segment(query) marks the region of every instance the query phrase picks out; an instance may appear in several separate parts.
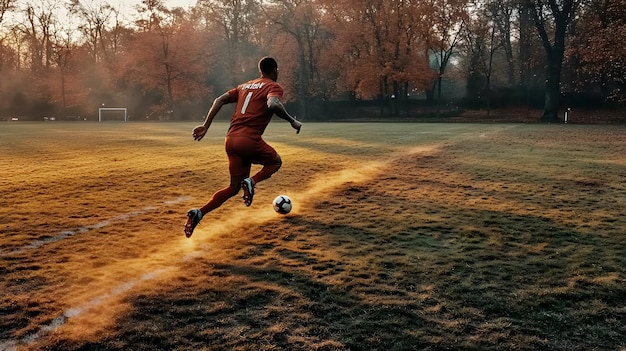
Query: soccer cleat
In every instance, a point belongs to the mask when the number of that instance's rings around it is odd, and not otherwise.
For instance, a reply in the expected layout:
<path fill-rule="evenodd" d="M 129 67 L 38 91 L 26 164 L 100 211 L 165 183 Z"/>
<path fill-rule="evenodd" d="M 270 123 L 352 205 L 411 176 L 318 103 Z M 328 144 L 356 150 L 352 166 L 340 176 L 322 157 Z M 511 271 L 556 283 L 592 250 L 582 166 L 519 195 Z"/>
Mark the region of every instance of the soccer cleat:
<path fill-rule="evenodd" d="M 252 203 L 254 195 L 254 181 L 250 178 L 245 178 L 241 183 L 242 188 L 244 193 L 242 197 L 244 201 L 245 205 L 249 207 Z"/>
<path fill-rule="evenodd" d="M 197 209 L 192 209 L 187 212 L 188 219 L 184 229 L 185 234 L 187 238 L 190 238 L 195 228 L 199 223 L 203 216 L 201 211 Z"/>

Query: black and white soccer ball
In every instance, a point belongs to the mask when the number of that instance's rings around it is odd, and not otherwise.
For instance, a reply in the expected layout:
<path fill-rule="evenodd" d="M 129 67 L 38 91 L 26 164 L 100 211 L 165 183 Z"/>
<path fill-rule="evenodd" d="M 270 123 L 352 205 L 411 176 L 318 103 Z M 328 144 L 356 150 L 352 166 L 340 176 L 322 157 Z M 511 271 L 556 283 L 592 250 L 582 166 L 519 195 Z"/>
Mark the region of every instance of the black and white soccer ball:
<path fill-rule="evenodd" d="M 290 198 L 286 195 L 278 195 L 273 201 L 273 207 L 276 212 L 282 214 L 288 214 L 292 209 L 292 202 Z"/>

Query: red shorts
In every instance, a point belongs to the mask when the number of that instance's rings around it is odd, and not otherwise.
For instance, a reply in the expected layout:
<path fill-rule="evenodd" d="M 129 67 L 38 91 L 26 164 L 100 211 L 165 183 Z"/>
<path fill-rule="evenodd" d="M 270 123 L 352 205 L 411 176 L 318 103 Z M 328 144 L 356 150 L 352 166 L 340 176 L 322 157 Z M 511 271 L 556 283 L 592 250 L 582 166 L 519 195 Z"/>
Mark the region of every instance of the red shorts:
<path fill-rule="evenodd" d="M 277 152 L 259 136 L 227 136 L 225 143 L 225 147 L 229 162 L 229 169 L 231 177 L 235 177 L 243 179 L 249 176 L 252 164 L 270 165 L 280 163 L 280 158 Z"/>

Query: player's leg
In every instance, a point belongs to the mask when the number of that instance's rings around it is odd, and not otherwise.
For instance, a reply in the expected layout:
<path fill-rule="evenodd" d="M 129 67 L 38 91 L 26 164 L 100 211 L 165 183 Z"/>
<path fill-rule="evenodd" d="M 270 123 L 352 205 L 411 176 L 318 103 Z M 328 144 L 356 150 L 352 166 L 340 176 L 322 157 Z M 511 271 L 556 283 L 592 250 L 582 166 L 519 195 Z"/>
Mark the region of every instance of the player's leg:
<path fill-rule="evenodd" d="M 216 192 L 208 203 L 203 206 L 200 210 L 203 215 L 219 207 L 230 198 L 238 194 L 241 188 L 241 184 L 242 180 L 248 177 L 251 169 L 251 163 L 236 153 L 232 153 L 227 146 L 227 150 L 229 162 L 230 184 L 226 187 Z"/>
<path fill-rule="evenodd" d="M 271 149 L 274 153 L 268 154 L 257 162 L 252 162 L 256 164 L 261 164 L 263 167 L 254 175 L 251 178 L 255 184 L 262 181 L 268 179 L 281 168 L 282 164 L 282 160 L 279 154 L 274 151 L 274 149 Z"/>
<path fill-rule="evenodd" d="M 235 153 L 229 153 L 228 140 L 227 141 L 227 152 L 229 161 L 230 183 L 228 186 L 214 193 L 211 199 L 204 206 L 199 209 L 193 209 L 188 212 L 188 219 L 184 231 L 186 236 L 189 237 L 192 235 L 193 231 L 203 217 L 203 216 L 219 207 L 230 198 L 236 195 L 240 191 L 242 180 L 248 177 L 250 172 L 251 163 Z"/>
<path fill-rule="evenodd" d="M 278 153 L 271 146 L 261 139 L 256 142 L 255 153 L 252 157 L 252 163 L 256 164 L 260 164 L 263 166 L 256 174 L 251 177 L 245 178 L 242 182 L 242 187 L 244 191 L 244 202 L 248 207 L 252 202 L 254 192 L 254 188 L 256 184 L 269 178 L 280 169 L 282 165 L 282 161 Z"/>
<path fill-rule="evenodd" d="M 227 143 L 227 153 L 239 155 L 242 159 L 246 161 L 246 173 L 242 178 L 240 185 L 243 190 L 243 200 L 246 206 L 250 206 L 254 197 L 255 187 L 256 183 L 268 178 L 280 168 L 281 163 L 280 158 L 274 149 L 264 142 L 260 136 L 256 135 L 229 137 L 230 142 Z M 261 164 L 264 166 L 254 177 L 249 177 L 251 163 L 257 164 Z M 237 174 L 243 176 L 243 172 Z"/>
<path fill-rule="evenodd" d="M 204 206 L 199 209 L 193 209 L 188 212 L 188 219 L 184 231 L 187 237 L 191 236 L 195 228 L 199 223 L 203 216 L 219 207 L 229 199 L 237 194 L 241 188 L 241 182 L 243 178 L 240 176 L 235 177 L 231 176 L 231 180 L 229 185 L 213 194 L 212 198 Z"/>
<path fill-rule="evenodd" d="M 238 194 L 241 188 L 241 182 L 243 178 L 240 176 L 231 176 L 231 180 L 229 185 L 227 187 L 220 190 L 215 193 L 214 194 L 209 202 L 199 209 L 203 215 L 216 209 L 229 199 L 234 196 Z"/>
<path fill-rule="evenodd" d="M 273 147 L 266 143 L 264 140 L 260 139 L 257 143 L 255 155 L 251 158 L 252 164 L 259 164 L 263 166 L 256 174 L 250 178 L 256 183 L 263 181 L 269 178 L 281 168 L 282 164 L 282 160 L 280 156 Z"/>

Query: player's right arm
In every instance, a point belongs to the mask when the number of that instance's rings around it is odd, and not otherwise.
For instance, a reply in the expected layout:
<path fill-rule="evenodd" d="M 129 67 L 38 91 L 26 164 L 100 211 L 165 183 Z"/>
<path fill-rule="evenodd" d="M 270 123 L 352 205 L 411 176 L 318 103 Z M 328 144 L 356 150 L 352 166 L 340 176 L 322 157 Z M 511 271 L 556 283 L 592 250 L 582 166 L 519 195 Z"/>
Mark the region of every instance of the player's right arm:
<path fill-rule="evenodd" d="M 290 122 L 291 126 L 296 130 L 296 133 L 299 133 L 302 126 L 302 123 L 298 121 L 292 116 L 288 113 L 284 106 L 278 97 L 274 96 L 269 96 L 267 101 L 267 105 L 269 109 L 273 112 L 279 117 L 289 122 Z"/>
<path fill-rule="evenodd" d="M 194 128 L 193 132 L 193 136 L 194 140 L 200 141 L 204 137 L 210 126 L 213 120 L 222 107 L 226 104 L 234 102 L 230 94 L 226 92 L 215 99 L 211 107 L 208 112 L 205 120 L 203 124 L 198 126 Z"/>

